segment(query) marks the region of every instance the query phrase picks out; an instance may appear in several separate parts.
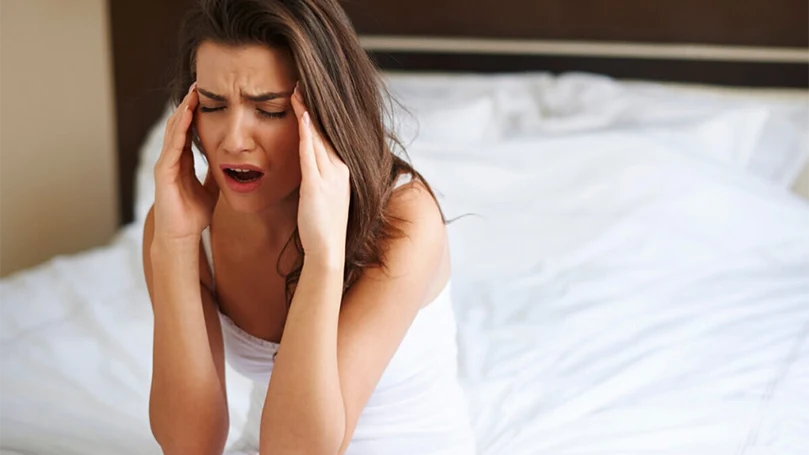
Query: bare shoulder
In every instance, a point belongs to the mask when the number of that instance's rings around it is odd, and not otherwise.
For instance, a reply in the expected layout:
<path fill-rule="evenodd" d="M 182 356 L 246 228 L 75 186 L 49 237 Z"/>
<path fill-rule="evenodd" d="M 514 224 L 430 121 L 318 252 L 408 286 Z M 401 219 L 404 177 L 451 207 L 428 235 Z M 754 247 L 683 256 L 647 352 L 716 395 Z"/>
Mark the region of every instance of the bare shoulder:
<path fill-rule="evenodd" d="M 437 202 L 425 184 L 417 179 L 397 188 L 393 193 L 388 203 L 388 209 L 391 221 L 395 227 L 402 230 L 407 237 L 415 236 L 422 237 L 426 236 L 429 244 L 438 241 L 439 246 L 443 245 L 445 234 L 445 227 L 443 218 Z"/>
<path fill-rule="evenodd" d="M 383 246 L 385 267 L 381 270 L 368 270 L 366 276 L 373 280 L 395 277 L 411 277 L 413 286 L 424 286 L 428 297 L 432 297 L 442 289 L 450 273 L 450 266 L 446 228 L 442 214 L 436 201 L 426 185 L 418 180 L 414 180 L 397 188 L 393 193 L 388 203 L 388 214 L 391 224 L 403 234 L 390 239 Z"/>

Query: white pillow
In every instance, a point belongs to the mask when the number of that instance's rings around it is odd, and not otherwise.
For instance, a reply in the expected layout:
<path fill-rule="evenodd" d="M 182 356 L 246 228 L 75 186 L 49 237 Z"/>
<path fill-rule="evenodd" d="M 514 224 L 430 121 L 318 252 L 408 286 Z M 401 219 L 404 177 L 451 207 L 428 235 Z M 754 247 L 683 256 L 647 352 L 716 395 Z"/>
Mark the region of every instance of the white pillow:
<path fill-rule="evenodd" d="M 451 103 L 429 100 L 403 100 L 402 103 L 409 113 L 402 109 L 396 107 L 392 124 L 389 121 L 388 126 L 395 130 L 405 145 L 420 140 L 453 144 L 471 144 L 483 142 L 496 142 L 499 138 L 499 130 L 495 113 L 495 100 L 489 97 L 479 97 L 472 99 Z"/>
<path fill-rule="evenodd" d="M 583 134 L 596 131 L 634 131 L 674 142 L 684 152 L 706 159 L 712 159 L 763 177 L 782 187 L 788 187 L 794 182 L 809 157 L 809 105 L 806 101 L 806 94 L 773 94 L 757 89 L 731 90 L 715 87 L 698 88 L 662 85 L 658 83 L 617 81 L 605 76 L 581 73 L 568 73 L 556 77 L 540 74 L 512 75 L 490 80 L 492 85 L 498 84 L 498 96 L 503 99 L 508 92 L 511 106 L 530 102 L 534 108 L 522 107 L 519 112 L 520 122 L 510 122 L 504 134 L 510 137 Z"/>
<path fill-rule="evenodd" d="M 809 108 L 805 94 L 772 93 L 754 89 L 731 91 L 717 87 L 695 88 L 663 85 L 658 83 L 617 81 L 606 76 L 582 73 L 568 73 L 557 76 L 546 73 L 499 74 L 491 75 L 457 74 L 392 74 L 388 76 L 389 84 L 406 106 L 415 106 L 421 130 L 418 141 L 452 146 L 460 142 L 468 145 L 553 136 L 573 136 L 603 131 L 631 131 L 669 141 L 688 154 L 730 165 L 760 176 L 784 188 L 792 185 L 809 158 Z M 417 107 L 435 105 L 447 110 L 434 115 L 421 113 Z M 409 124 L 402 131 L 413 131 Z"/>
<path fill-rule="evenodd" d="M 497 142 L 502 136 L 500 103 L 494 90 L 495 86 L 479 76 L 459 75 L 448 76 L 434 75 L 385 73 L 386 86 L 396 102 L 392 105 L 393 121 L 388 123 L 388 127 L 396 131 L 405 145 L 418 141 L 438 142 L 450 144 L 472 144 Z"/>
<path fill-rule="evenodd" d="M 793 184 L 809 157 L 809 105 L 806 93 L 775 91 L 763 89 L 732 89 L 717 87 L 672 87 L 648 83 L 627 83 L 627 98 L 632 106 L 634 122 L 643 122 L 642 118 L 659 117 L 664 123 L 675 127 L 689 125 L 690 130 L 700 129 L 705 133 L 725 122 L 725 133 L 715 135 L 713 141 L 721 141 L 734 149 L 722 151 L 724 160 L 785 188 Z M 706 152 L 718 152 L 708 148 Z"/>

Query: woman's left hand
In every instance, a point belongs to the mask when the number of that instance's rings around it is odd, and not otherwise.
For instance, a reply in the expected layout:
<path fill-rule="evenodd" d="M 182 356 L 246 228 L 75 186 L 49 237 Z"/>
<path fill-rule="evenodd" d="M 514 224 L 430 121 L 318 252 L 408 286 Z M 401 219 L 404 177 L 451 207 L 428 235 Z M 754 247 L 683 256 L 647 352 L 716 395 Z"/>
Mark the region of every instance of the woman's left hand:
<path fill-rule="evenodd" d="M 324 266 L 343 266 L 350 197 L 349 171 L 347 166 L 337 155 L 329 141 L 316 130 L 304 103 L 298 84 L 290 100 L 298 120 L 300 141 L 299 148 L 301 171 L 300 197 L 297 218 L 298 230 L 305 257 L 309 260 L 321 261 Z"/>

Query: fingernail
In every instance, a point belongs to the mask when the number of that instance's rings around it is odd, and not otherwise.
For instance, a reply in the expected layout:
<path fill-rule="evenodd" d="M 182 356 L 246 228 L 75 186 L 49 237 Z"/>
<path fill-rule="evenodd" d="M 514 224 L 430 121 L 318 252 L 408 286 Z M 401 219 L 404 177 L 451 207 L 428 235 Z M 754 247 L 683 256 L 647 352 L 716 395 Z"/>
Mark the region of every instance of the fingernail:
<path fill-rule="evenodd" d="M 298 101 L 302 102 L 303 101 L 302 96 L 300 89 L 300 84 L 298 81 L 296 84 L 295 90 L 295 94 L 294 94 Z"/>
<path fill-rule="evenodd" d="M 194 83 L 192 83 L 188 90 L 189 95 L 195 88 L 197 84 L 196 80 Z"/>
<path fill-rule="evenodd" d="M 304 123 L 307 128 L 310 126 L 310 120 L 309 116 L 308 111 L 305 111 L 303 115 L 303 119 Z"/>

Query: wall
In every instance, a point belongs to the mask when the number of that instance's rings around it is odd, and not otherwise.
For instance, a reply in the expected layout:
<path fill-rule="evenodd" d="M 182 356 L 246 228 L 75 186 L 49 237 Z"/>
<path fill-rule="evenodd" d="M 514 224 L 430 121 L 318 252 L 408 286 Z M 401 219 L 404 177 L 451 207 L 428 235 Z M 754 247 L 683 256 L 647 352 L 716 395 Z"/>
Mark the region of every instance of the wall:
<path fill-rule="evenodd" d="M 103 244 L 109 240 L 117 225 L 117 200 L 115 183 L 114 116 L 106 0 L 1 0 L 0 8 L 0 276 L 37 264 L 57 254 L 68 254 Z"/>

